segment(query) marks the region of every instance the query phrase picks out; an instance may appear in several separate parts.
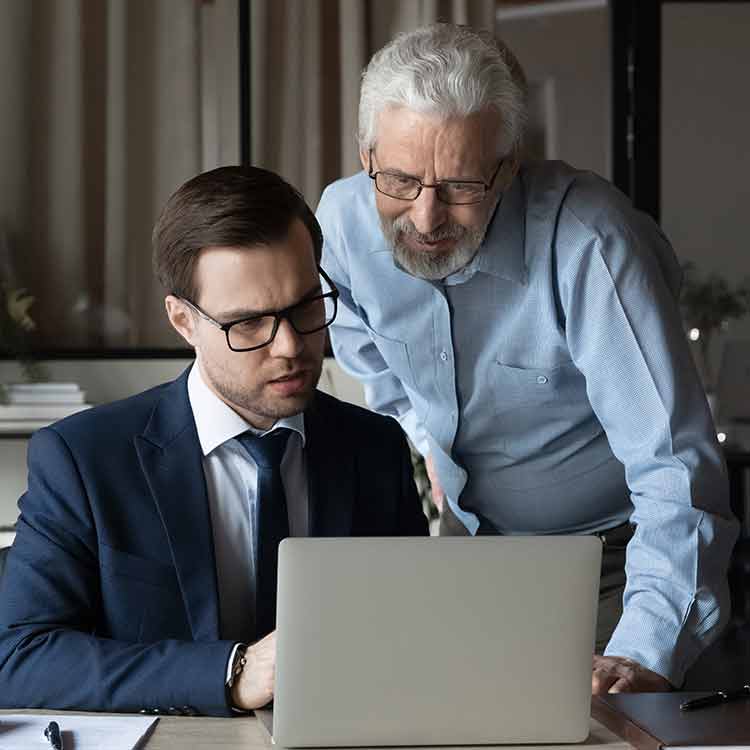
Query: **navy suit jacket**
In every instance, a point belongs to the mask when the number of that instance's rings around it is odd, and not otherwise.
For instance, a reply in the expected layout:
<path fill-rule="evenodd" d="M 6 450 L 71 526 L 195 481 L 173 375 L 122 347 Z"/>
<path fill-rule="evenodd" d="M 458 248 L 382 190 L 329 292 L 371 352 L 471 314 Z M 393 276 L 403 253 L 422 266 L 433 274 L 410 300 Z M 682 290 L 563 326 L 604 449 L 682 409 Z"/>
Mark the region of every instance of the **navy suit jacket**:
<path fill-rule="evenodd" d="M 219 640 L 219 612 L 213 537 L 200 447 L 187 393 L 187 371 L 177 380 L 128 399 L 75 415 L 37 432 L 30 441 L 28 489 L 19 502 L 21 513 L 0 590 L 0 706 L 136 712 L 142 708 L 229 715 L 224 676 L 233 642 Z M 415 488 L 407 445 L 398 423 L 317 392 L 305 418 L 311 533 L 315 536 L 425 535 L 428 529 Z"/>

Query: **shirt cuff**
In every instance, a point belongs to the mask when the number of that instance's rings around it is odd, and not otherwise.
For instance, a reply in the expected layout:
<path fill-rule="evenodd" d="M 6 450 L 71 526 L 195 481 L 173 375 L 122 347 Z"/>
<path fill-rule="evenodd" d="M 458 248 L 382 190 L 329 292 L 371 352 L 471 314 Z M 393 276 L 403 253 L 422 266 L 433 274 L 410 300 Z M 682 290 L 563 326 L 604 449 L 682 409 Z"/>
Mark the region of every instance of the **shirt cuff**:
<path fill-rule="evenodd" d="M 237 642 L 234 646 L 229 655 L 228 661 L 226 666 L 225 675 L 225 683 L 228 687 L 232 674 L 232 665 L 233 665 L 235 656 L 239 647 L 245 644 Z"/>
<path fill-rule="evenodd" d="M 618 656 L 628 658 L 665 678 L 675 687 L 681 687 L 687 668 L 697 656 L 696 650 L 685 643 L 687 634 L 673 621 L 661 618 L 636 606 L 632 605 L 625 608 L 612 636 L 604 651 L 604 656 Z"/>

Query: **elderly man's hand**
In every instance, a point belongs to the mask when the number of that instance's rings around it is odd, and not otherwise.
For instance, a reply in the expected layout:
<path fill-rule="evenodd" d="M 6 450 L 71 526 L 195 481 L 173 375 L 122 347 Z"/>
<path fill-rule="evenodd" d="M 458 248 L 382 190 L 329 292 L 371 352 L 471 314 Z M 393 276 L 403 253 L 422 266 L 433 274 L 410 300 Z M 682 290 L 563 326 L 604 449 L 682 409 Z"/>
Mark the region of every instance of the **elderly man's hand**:
<path fill-rule="evenodd" d="M 672 690 L 671 684 L 662 676 L 642 666 L 636 662 L 623 657 L 594 655 L 593 660 L 592 683 L 592 694 L 616 693 L 625 692 L 667 692 Z"/>
<path fill-rule="evenodd" d="M 432 454 L 428 454 L 425 458 L 425 465 L 428 477 L 431 487 L 431 492 L 432 500 L 438 511 L 442 511 L 444 499 L 444 493 L 440 484 L 434 465 Z"/>

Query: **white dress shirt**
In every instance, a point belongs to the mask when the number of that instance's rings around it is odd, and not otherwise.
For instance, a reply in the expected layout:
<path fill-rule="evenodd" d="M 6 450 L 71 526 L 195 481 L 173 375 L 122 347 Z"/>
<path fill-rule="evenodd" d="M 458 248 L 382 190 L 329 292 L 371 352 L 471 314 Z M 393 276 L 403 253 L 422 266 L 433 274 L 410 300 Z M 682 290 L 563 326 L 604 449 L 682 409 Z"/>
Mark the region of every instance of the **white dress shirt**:
<path fill-rule="evenodd" d="M 278 420 L 269 431 L 260 431 L 254 428 L 217 396 L 205 383 L 197 365 L 192 367 L 188 380 L 188 392 L 203 456 L 203 466 L 211 515 L 220 609 L 220 638 L 245 642 L 251 641 L 255 630 L 254 596 L 255 592 L 255 554 L 257 542 L 257 465 L 235 438 L 248 430 L 261 436 L 278 427 L 285 427 L 292 430 L 281 465 L 282 480 L 288 504 L 307 509 L 307 474 L 304 457 L 305 432 L 303 414 Z"/>

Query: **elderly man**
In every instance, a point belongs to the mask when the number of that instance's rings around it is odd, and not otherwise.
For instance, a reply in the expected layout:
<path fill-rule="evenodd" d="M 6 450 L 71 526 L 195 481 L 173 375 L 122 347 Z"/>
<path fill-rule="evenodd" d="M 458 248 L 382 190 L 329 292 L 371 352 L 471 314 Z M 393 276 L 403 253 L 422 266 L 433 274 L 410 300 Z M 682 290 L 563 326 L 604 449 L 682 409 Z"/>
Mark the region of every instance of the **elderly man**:
<path fill-rule="evenodd" d="M 323 264 L 341 292 L 341 313 L 331 330 L 334 352 L 344 368 L 362 381 L 371 407 L 396 417 L 425 458 L 434 484 L 444 491 L 440 533 L 543 534 L 600 534 L 605 541 L 597 651 L 593 665 L 592 692 L 661 690 L 681 684 L 687 668 L 727 621 L 728 603 L 725 575 L 737 528 L 728 507 L 725 474 L 710 415 L 683 334 L 676 301 L 681 273 L 672 249 L 654 222 L 604 180 L 559 162 L 522 164 L 521 155 L 526 110 L 524 75 L 510 51 L 488 36 L 463 27 L 439 24 L 399 36 L 373 57 L 362 79 L 358 140 L 364 172 L 327 187 L 317 211 L 325 237 Z"/>
<path fill-rule="evenodd" d="M 182 186 L 167 203 L 154 233 L 154 263 L 166 290 L 166 311 L 171 324 L 195 351 L 196 361 L 179 379 L 130 398 L 73 416 L 35 434 L 29 446 L 29 488 L 21 500 L 17 537 L 9 555 L 0 593 L 0 706 L 222 715 L 264 705 L 274 696 L 276 551 L 284 536 L 325 536 L 427 534 L 427 526 L 413 482 L 411 460 L 404 435 L 393 421 L 316 392 L 324 352 L 325 330 L 335 317 L 337 293 L 318 266 L 323 238 L 314 216 L 299 194 L 276 174 L 257 168 L 225 167 L 199 175 Z"/>

